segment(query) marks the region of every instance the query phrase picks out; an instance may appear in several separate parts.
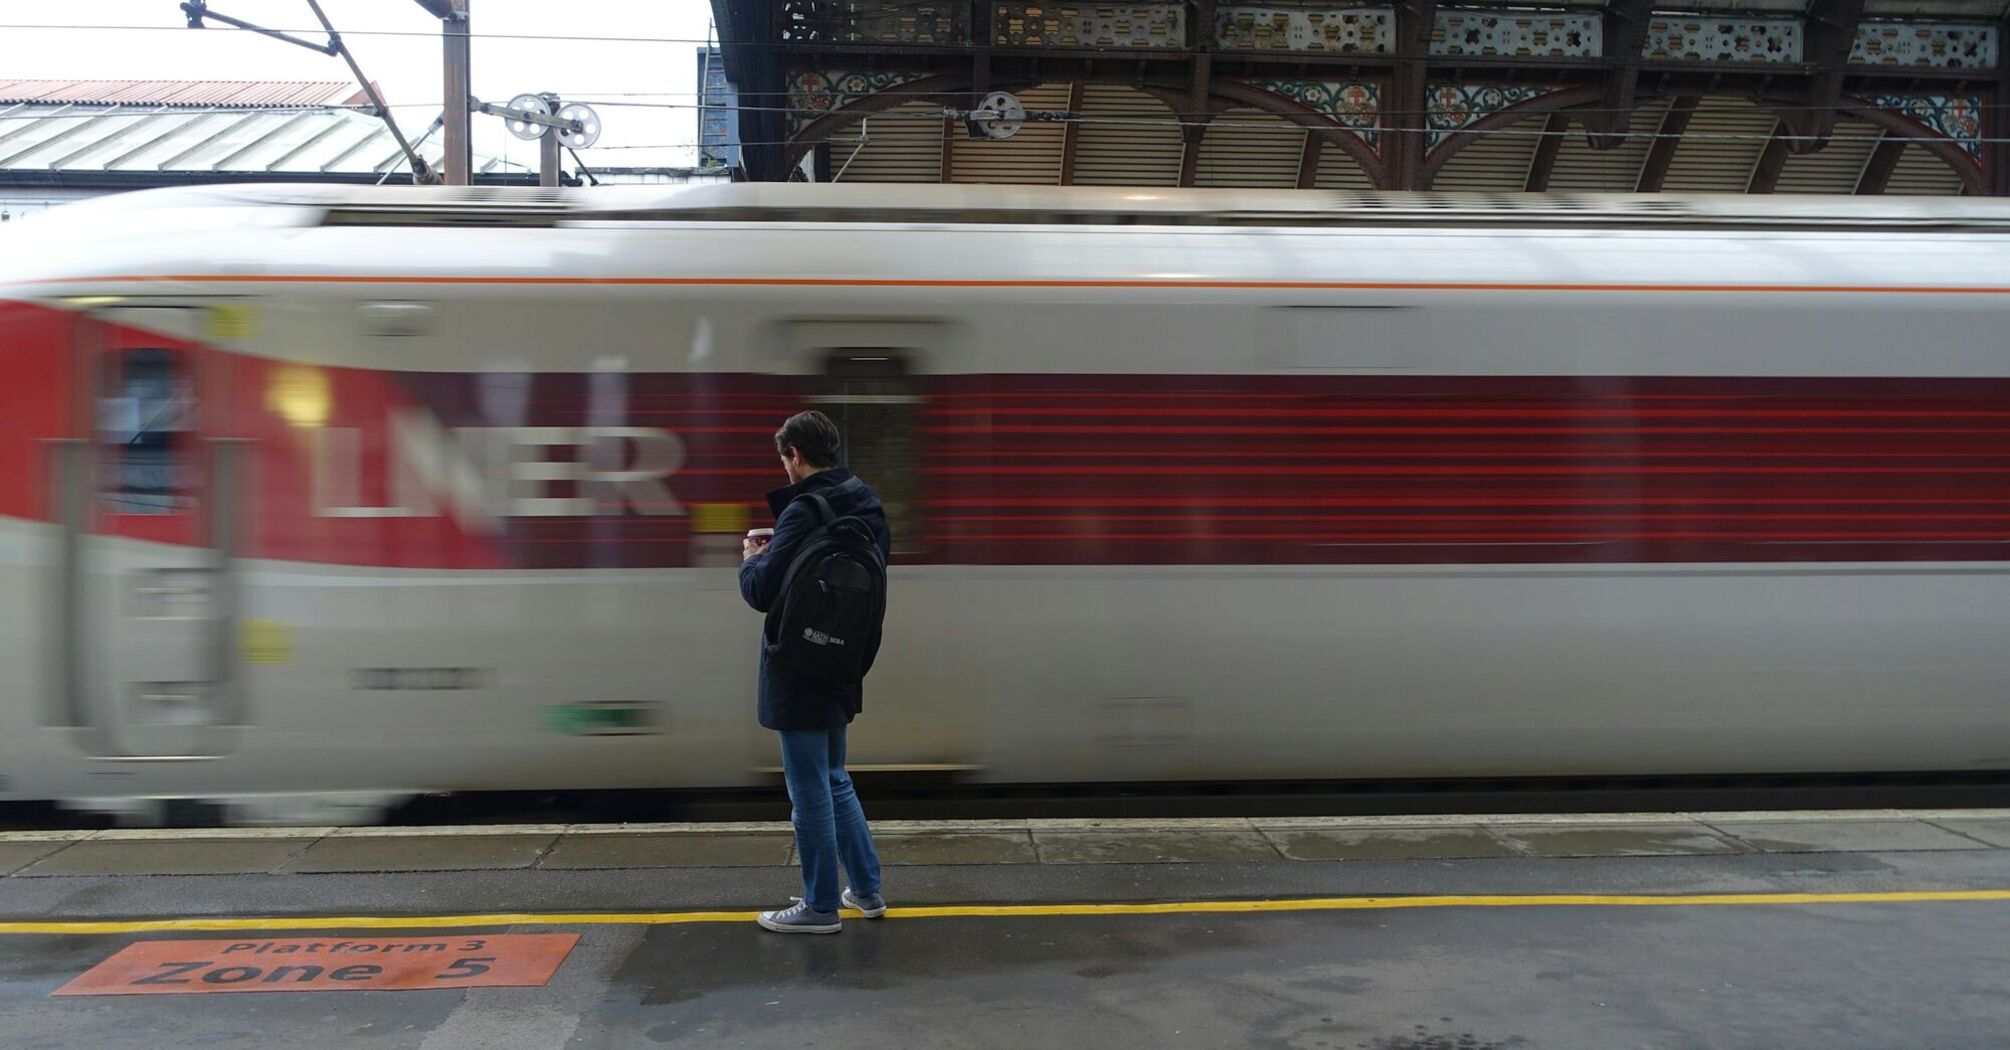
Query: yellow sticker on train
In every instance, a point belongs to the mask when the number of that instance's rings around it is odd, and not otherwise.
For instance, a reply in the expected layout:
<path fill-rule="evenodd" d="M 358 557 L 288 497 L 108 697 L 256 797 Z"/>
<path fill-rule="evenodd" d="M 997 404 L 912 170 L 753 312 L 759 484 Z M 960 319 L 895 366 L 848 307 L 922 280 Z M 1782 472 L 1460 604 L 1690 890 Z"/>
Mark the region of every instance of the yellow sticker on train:
<path fill-rule="evenodd" d="M 741 503 L 699 503 L 690 508 L 691 531 L 695 533 L 716 534 L 729 533 L 736 534 L 746 530 L 749 517 L 748 505 Z"/>
<path fill-rule="evenodd" d="M 295 646 L 295 634 L 293 626 L 288 622 L 266 619 L 245 619 L 242 624 L 240 645 L 242 659 L 245 663 L 262 664 L 282 664 L 292 662 Z"/>
<path fill-rule="evenodd" d="M 249 339 L 256 335 L 259 317 L 257 308 L 249 305 L 228 304 L 211 306 L 207 312 L 207 325 L 209 338 L 223 340 Z"/>

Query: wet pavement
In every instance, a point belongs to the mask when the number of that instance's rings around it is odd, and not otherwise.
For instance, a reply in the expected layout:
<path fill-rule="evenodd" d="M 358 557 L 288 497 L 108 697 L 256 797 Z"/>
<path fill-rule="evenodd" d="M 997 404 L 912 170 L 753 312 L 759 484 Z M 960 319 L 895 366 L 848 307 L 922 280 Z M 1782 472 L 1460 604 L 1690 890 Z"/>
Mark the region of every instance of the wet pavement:
<path fill-rule="evenodd" d="M 216 844 L 284 843 L 278 853 L 217 850 L 215 866 L 258 867 L 229 874 L 135 875 L 131 869 L 197 864 L 185 833 L 71 840 L 0 884 L 0 1046 L 9 1047 L 984 1047 L 1277 1047 L 1355 1050 L 1480 1050 L 1505 1047 L 2002 1048 L 2010 1031 L 2010 893 L 1961 895 L 2010 889 L 2005 813 L 1863 813 L 1538 820 L 1304 823 L 1292 826 L 889 827 L 887 889 L 896 911 L 882 922 L 849 916 L 840 935 L 783 937 L 753 927 L 746 909 L 781 904 L 798 886 L 771 829 L 360 834 L 243 833 L 204 840 Z M 192 941 L 140 970 L 211 994 L 52 995 L 131 944 Z M 541 985 L 478 988 L 425 983 L 511 963 L 496 934 L 576 933 Z M 363 990 L 373 973 L 438 945 L 415 991 Z M 370 840 L 342 864 L 388 859 L 402 871 L 316 870 L 305 858 L 349 838 Z M 1092 902 L 1162 902 L 1168 914 L 1094 913 Z M 278 967 L 311 957 L 265 954 L 279 943 L 314 944 L 313 966 Z M 526 863 L 520 840 L 547 839 Z"/>

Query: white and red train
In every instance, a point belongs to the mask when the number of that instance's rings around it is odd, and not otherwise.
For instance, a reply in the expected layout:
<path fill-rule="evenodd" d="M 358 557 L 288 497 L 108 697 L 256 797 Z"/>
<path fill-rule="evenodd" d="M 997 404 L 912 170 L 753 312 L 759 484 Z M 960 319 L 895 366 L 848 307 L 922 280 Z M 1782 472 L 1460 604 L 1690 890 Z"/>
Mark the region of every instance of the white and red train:
<path fill-rule="evenodd" d="M 778 762 L 752 715 L 756 617 L 742 606 L 730 568 L 778 473 L 769 435 L 790 411 L 821 404 L 846 425 L 854 465 L 888 497 L 897 543 L 888 637 L 851 745 L 855 764 L 1021 782 L 2010 769 L 2010 203 L 1971 201 L 1372 196 L 1308 193 L 723 186 L 571 192 L 245 187 L 139 193 L 55 210 L 0 233 L 0 771 L 7 796 L 112 807 L 163 797 L 227 802 L 254 819 L 446 790 L 717 786 L 757 782 Z"/>

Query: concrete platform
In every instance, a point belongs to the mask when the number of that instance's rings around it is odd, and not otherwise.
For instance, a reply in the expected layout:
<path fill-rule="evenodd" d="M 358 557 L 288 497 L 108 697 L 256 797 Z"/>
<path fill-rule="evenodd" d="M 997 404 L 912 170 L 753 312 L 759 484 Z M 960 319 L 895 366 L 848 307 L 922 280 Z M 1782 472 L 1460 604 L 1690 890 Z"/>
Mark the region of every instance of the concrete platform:
<path fill-rule="evenodd" d="M 894 911 L 831 937 L 778 937 L 748 921 L 753 908 L 784 904 L 799 883 L 775 825 L 273 830 L 0 836 L 0 1047 L 1308 1047 L 1358 1050 L 1498 1050 L 1499 1047 L 1993 1047 L 2010 1031 L 2010 812 L 1631 814 L 1587 817 L 982 823 L 879 826 Z M 560 932 L 578 938 L 542 984 L 354 991 L 316 971 L 316 989 L 295 989 L 251 944 L 351 944 L 356 938 L 494 957 L 498 935 Z M 51 997 L 113 955 L 166 939 L 172 952 L 236 952 L 185 984 L 210 993 Z"/>
<path fill-rule="evenodd" d="M 1700 814 L 1613 814 L 1157 820 L 888 821 L 874 825 L 886 865 L 1096 864 L 1627 856 L 2010 849 L 2010 810 L 1873 810 Z M 353 828 L 119 829 L 90 832 L 0 832 L 0 876 L 171 875 L 492 870 L 517 868 L 596 869 L 700 867 L 784 867 L 794 865 L 792 832 L 786 823 Z"/>

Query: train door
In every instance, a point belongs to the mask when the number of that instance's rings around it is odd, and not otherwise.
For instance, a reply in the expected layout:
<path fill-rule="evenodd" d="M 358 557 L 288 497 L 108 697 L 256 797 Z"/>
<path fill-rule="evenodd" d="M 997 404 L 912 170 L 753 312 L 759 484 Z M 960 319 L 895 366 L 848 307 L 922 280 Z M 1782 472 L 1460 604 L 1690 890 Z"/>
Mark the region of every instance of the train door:
<path fill-rule="evenodd" d="M 894 573 L 886 638 L 865 692 L 868 715 L 849 743 L 851 768 L 868 771 L 955 774 L 972 771 L 984 693 L 974 654 L 967 650 L 968 618 L 957 614 L 954 592 L 938 574 L 902 572 L 900 567 L 927 561 L 921 437 L 922 396 L 913 370 L 915 352 L 896 346 L 827 346 L 823 363 L 827 386 L 817 406 L 833 418 L 844 436 L 846 465 L 876 489 L 886 507 L 892 538 Z"/>
<path fill-rule="evenodd" d="M 88 751 L 107 757 L 164 759 L 213 757 L 229 750 L 242 717 L 235 673 L 233 555 L 239 458 L 236 444 L 216 437 L 225 368 L 222 355 L 198 352 L 205 310 L 185 307 L 131 307 L 98 311 L 84 324 L 77 366 L 77 438 L 64 443 L 55 477 L 65 537 L 63 567 L 65 698 Z"/>

